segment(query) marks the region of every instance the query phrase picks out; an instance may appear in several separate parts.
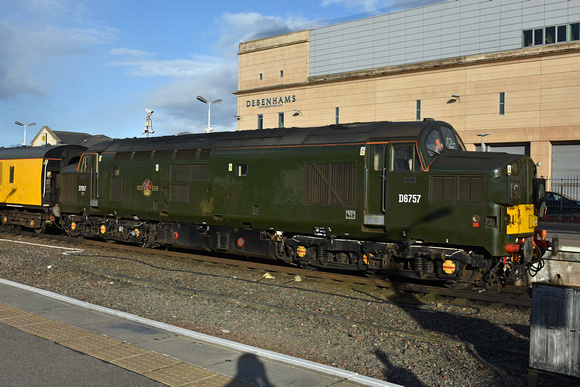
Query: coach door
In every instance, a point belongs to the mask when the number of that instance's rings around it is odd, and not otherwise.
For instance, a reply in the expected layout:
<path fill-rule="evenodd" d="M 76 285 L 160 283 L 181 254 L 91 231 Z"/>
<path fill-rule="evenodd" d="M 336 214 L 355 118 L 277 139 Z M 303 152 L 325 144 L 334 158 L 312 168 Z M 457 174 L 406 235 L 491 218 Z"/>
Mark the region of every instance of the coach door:
<path fill-rule="evenodd" d="M 365 202 L 364 225 L 369 228 L 381 228 L 376 231 L 381 231 L 385 223 L 385 175 L 386 171 L 385 154 L 386 144 L 367 144 L 365 148 L 367 159 L 365 171 Z"/>
<path fill-rule="evenodd" d="M 89 196 L 90 206 L 93 207 L 98 207 L 98 162 L 99 154 L 84 154 L 82 157 L 79 168 L 79 174 L 78 189 L 81 196 Z"/>

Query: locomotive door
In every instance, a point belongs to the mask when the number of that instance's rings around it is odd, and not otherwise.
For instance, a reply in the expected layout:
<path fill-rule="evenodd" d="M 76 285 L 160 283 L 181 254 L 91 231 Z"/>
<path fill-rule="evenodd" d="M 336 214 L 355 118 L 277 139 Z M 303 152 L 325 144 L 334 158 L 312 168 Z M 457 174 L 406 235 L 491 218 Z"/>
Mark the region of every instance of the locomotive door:
<path fill-rule="evenodd" d="M 385 215 L 388 221 L 390 231 L 403 238 L 410 237 L 424 225 L 425 216 L 428 212 L 428 176 L 422 170 L 417 151 L 415 142 L 390 143 L 387 154 L 385 186 L 386 210 Z"/>
<path fill-rule="evenodd" d="M 383 227 L 385 223 L 385 176 L 386 172 L 385 155 L 386 144 L 366 144 L 367 160 L 367 164 L 365 170 L 365 183 L 364 224 L 369 227 Z"/>
<path fill-rule="evenodd" d="M 84 154 L 82 157 L 79 168 L 79 176 L 81 180 L 84 180 L 84 186 L 82 181 L 79 181 L 79 191 L 83 197 L 88 194 L 91 207 L 98 207 L 98 168 L 99 154 Z"/>

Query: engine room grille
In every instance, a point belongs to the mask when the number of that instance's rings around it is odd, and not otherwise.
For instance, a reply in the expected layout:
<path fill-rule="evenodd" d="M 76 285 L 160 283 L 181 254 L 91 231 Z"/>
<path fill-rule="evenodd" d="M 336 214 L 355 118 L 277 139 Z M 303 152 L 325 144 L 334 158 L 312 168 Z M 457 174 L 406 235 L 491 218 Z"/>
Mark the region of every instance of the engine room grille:
<path fill-rule="evenodd" d="M 483 201 L 483 176 L 433 176 L 431 179 L 431 201 L 452 201 L 475 202 L 479 202 Z"/>
<path fill-rule="evenodd" d="M 306 166 L 306 204 L 327 205 L 350 207 L 354 206 L 355 202 L 355 163 L 308 163 Z"/>
<path fill-rule="evenodd" d="M 63 203 L 74 203 L 76 200 L 77 185 L 76 182 L 76 175 L 65 174 L 61 174 L 58 178 L 62 179 L 62 188 L 60 192 L 60 198 Z"/>
<path fill-rule="evenodd" d="M 179 185 L 171 185 L 170 190 L 170 201 L 172 202 L 183 203 L 188 203 L 189 201 L 189 188 L 186 184 L 185 186 Z"/>

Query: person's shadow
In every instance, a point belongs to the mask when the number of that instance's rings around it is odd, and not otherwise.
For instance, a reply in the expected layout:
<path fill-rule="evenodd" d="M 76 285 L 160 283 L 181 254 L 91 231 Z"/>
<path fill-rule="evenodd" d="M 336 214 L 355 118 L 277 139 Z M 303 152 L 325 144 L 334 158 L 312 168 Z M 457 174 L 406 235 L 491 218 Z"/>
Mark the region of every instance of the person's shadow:
<path fill-rule="evenodd" d="M 237 365 L 237 372 L 234 378 L 226 387 L 236 387 L 247 386 L 244 382 L 263 387 L 275 387 L 269 380 L 263 363 L 253 354 L 246 353 L 238 358 Z"/>

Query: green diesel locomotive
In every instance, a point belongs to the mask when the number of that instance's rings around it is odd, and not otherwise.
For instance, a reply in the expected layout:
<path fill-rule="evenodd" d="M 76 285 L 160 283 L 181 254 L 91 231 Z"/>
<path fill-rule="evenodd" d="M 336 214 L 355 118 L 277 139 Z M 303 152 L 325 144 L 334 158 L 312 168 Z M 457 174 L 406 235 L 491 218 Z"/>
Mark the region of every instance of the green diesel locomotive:
<path fill-rule="evenodd" d="M 455 130 L 446 122 L 426 120 L 414 122 L 371 122 L 308 128 L 290 128 L 115 140 L 98 144 L 85 152 L 76 168 L 64 169 L 59 176 L 61 224 L 68 234 L 132 242 L 147 246 L 169 246 L 277 259 L 293 264 L 321 268 L 361 270 L 368 274 L 404 274 L 419 278 L 440 280 L 453 287 L 474 283 L 487 284 L 521 278 L 541 265 L 541 257 L 551 244 L 537 231 L 538 213 L 543 207 L 545 181 L 537 178 L 534 162 L 528 157 L 503 153 L 468 152 Z"/>

